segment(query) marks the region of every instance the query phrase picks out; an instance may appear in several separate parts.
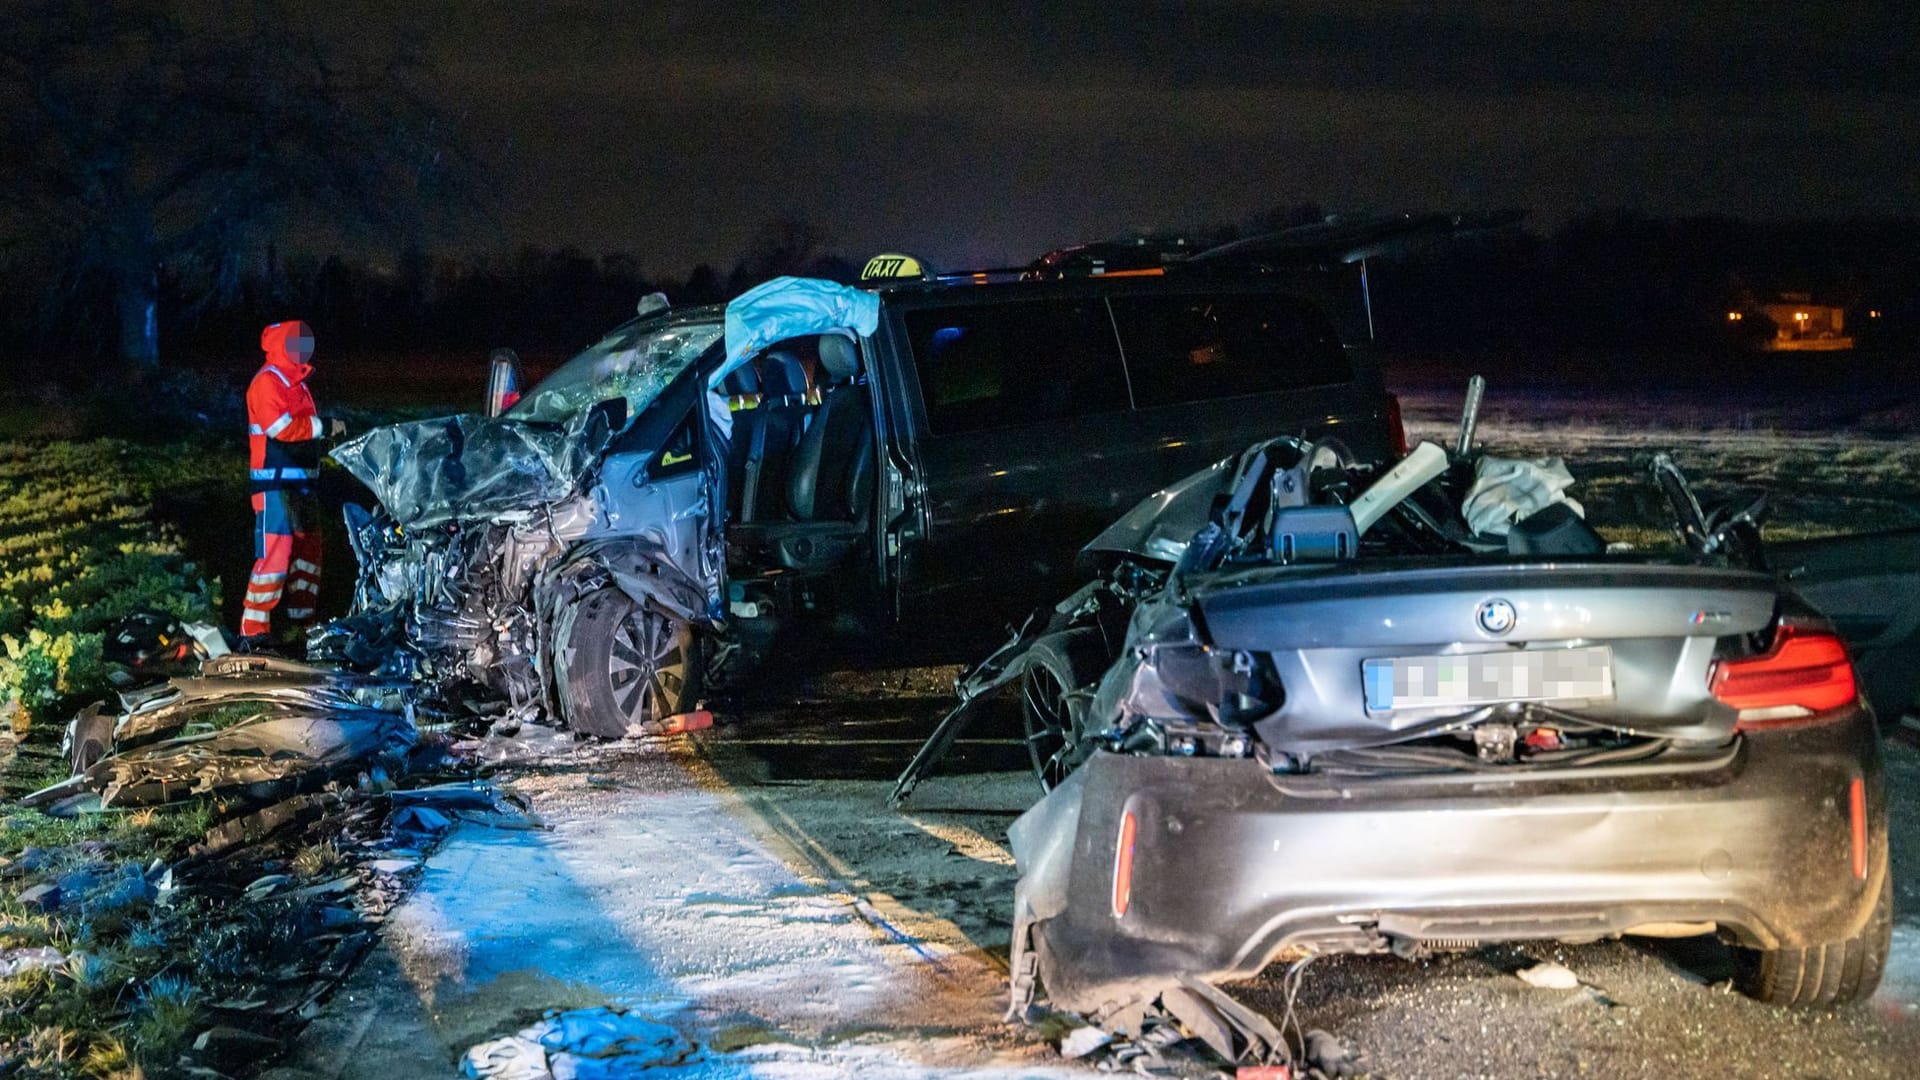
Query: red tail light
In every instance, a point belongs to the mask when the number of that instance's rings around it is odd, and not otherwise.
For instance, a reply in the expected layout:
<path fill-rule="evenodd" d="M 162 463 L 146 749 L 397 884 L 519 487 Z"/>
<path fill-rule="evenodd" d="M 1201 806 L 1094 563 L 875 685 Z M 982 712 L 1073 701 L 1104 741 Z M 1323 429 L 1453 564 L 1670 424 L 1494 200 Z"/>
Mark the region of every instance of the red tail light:
<path fill-rule="evenodd" d="M 1386 418 L 1396 457 L 1405 457 L 1410 450 L 1400 401 L 1396 395 L 1389 393 L 1385 396 L 1387 400 Z"/>
<path fill-rule="evenodd" d="M 1840 708 L 1857 699 L 1857 688 L 1853 668 L 1843 642 L 1833 633 L 1782 625 L 1770 649 L 1760 656 L 1718 662 L 1711 677 L 1710 692 L 1714 698 L 1741 711 L 1738 727 L 1745 729 L 1790 721 Z"/>
<path fill-rule="evenodd" d="M 1112 910 L 1115 917 L 1123 916 L 1127 911 L 1130 901 L 1136 821 L 1131 811 L 1123 811 L 1117 844 L 1112 901 Z"/>

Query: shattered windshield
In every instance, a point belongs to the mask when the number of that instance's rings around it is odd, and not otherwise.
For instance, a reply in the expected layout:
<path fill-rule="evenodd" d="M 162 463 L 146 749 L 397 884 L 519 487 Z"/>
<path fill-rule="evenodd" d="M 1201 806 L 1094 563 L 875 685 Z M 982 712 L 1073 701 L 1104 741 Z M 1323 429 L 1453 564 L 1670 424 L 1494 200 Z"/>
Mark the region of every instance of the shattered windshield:
<path fill-rule="evenodd" d="M 537 422 L 564 423 L 598 402 L 618 397 L 626 398 L 629 416 L 638 414 L 673 380 L 722 337 L 722 322 L 662 323 L 656 320 L 635 320 L 621 326 L 553 372 L 505 414 L 512 418 Z"/>

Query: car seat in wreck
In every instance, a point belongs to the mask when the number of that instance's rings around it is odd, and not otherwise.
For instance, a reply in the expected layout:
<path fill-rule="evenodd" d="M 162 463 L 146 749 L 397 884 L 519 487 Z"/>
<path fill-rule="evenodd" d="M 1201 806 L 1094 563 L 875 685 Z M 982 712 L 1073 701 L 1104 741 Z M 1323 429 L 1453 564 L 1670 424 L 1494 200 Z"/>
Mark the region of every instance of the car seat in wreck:
<path fill-rule="evenodd" d="M 769 449 L 757 470 L 750 450 L 746 460 L 756 488 L 750 516 L 736 520 L 735 539 L 768 566 L 799 573 L 822 573 L 837 567 L 859 547 L 869 524 L 874 485 L 874 417 L 857 347 L 846 334 L 830 333 L 819 336 L 816 375 L 817 398 L 802 388 L 801 405 L 780 406 L 798 417 L 797 425 L 770 418 L 760 424 L 769 448 L 791 430 L 795 432 L 791 446 L 778 457 Z M 788 369 L 784 360 L 774 366 L 766 363 L 784 355 L 777 350 L 763 358 L 762 379 Z M 763 382 L 763 404 L 774 396 L 774 389 Z"/>
<path fill-rule="evenodd" d="M 775 349 L 763 355 L 754 365 L 740 369 L 730 376 L 729 387 L 755 384 L 758 398 L 736 415 L 731 455 L 738 461 L 738 498 L 732 508 L 734 525 L 744 526 L 778 514 L 782 500 L 774 489 L 789 470 L 791 458 L 806 419 L 809 382 L 804 365 L 791 350 Z"/>

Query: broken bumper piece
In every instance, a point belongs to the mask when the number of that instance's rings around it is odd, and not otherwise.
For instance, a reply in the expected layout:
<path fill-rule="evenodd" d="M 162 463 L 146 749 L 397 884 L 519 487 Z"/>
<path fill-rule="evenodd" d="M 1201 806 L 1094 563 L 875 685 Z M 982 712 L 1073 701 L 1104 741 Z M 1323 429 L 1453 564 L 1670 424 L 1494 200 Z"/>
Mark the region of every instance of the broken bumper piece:
<path fill-rule="evenodd" d="M 107 807 L 148 805 L 203 795 L 237 793 L 260 797 L 278 793 L 283 782 L 295 787 L 318 784 L 383 755 L 403 755 L 417 739 L 413 715 L 397 684 L 286 662 L 239 657 L 208 662 L 209 676 L 177 679 L 122 695 L 118 714 L 96 707 L 82 711 L 68 728 L 68 753 L 76 771 L 71 779 L 25 797 L 26 804 L 48 806 L 90 791 Z"/>

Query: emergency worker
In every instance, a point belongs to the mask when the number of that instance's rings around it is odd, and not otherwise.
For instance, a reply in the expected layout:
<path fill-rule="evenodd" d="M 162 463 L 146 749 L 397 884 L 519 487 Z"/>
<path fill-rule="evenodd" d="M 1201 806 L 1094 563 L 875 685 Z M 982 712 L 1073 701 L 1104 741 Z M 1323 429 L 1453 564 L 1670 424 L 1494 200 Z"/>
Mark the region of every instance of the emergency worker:
<path fill-rule="evenodd" d="M 291 321 L 266 326 L 260 341 L 266 360 L 250 382 L 246 396 L 249 425 L 250 492 L 255 518 L 255 560 L 247 588 L 240 631 L 243 648 L 257 650 L 270 646 L 271 613 L 284 597 L 287 622 L 302 629 L 315 620 L 320 583 L 322 546 L 315 492 L 324 437 L 344 433 L 344 422 L 320 418 L 306 383 L 314 350 L 314 334 L 305 322 Z"/>

